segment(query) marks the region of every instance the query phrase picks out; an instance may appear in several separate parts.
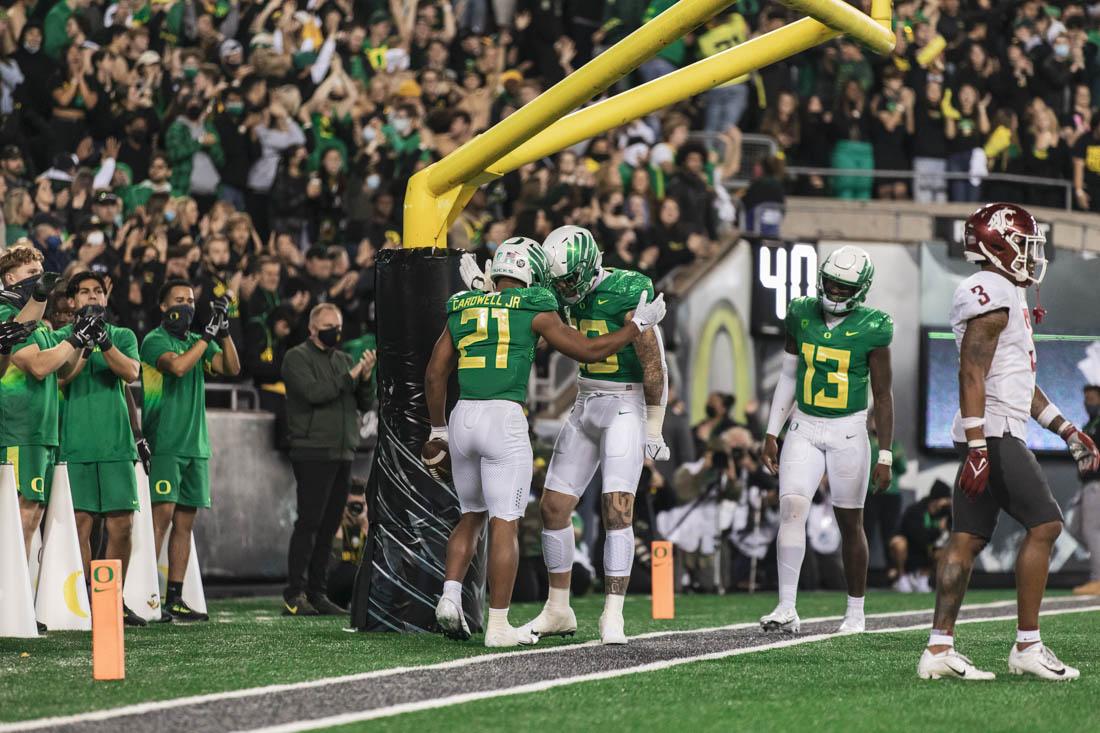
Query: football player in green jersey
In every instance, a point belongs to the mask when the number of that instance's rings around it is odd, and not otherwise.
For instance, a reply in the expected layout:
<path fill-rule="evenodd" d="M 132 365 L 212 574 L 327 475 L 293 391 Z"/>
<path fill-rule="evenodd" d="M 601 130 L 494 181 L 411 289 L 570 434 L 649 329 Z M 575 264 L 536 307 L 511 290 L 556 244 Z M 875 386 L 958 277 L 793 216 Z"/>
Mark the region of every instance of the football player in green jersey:
<path fill-rule="evenodd" d="M 175 619 L 183 621 L 206 621 L 207 616 L 190 608 L 182 599 L 182 586 L 190 554 L 191 534 L 198 508 L 210 508 L 209 466 L 210 448 L 206 419 L 205 394 L 205 372 L 234 376 L 240 373 L 240 362 L 229 329 L 228 309 L 231 298 L 224 296 L 212 302 L 210 318 L 200 335 L 189 330 L 195 311 L 194 293 L 190 284 L 182 280 L 168 280 L 161 288 L 159 300 L 164 322 L 146 336 L 141 345 L 143 396 L 142 431 L 152 451 L 149 481 L 151 496 L 156 547 L 159 553 L 170 525 L 168 581 L 163 609 Z"/>
<path fill-rule="evenodd" d="M 865 625 L 863 609 L 869 551 L 861 520 L 871 459 L 867 430 L 868 386 L 873 393 L 875 422 L 881 446 L 891 445 L 894 425 L 889 347 L 893 336 L 893 322 L 887 313 L 863 306 L 875 272 L 868 254 L 858 247 L 844 246 L 827 255 L 818 272 L 817 297 L 799 297 L 790 303 L 786 317 L 786 346 L 782 370 L 773 398 L 763 453 L 764 464 L 779 477 L 781 522 L 778 537 L 779 604 L 775 610 L 761 619 L 762 628 L 797 633 L 800 623 L 795 607 L 798 580 L 805 552 L 806 526 L 810 503 L 825 475 L 842 537 L 842 553 L 848 590 L 847 610 L 840 631 L 863 632 Z M 879 451 L 870 481 L 880 492 L 890 484 L 892 455 L 887 448 Z M 789 416 L 790 420 L 781 456 L 776 442 Z"/>
<path fill-rule="evenodd" d="M 542 254 L 536 242 L 515 237 L 502 243 L 495 253 L 489 276 L 495 282 L 496 292 L 467 291 L 454 295 L 448 303 L 449 320 L 435 347 L 425 375 L 426 398 L 432 426 L 429 440 L 447 440 L 454 482 L 462 514 L 448 544 L 444 590 L 437 607 L 437 621 L 446 635 L 466 639 L 470 635 L 461 610 L 461 586 L 488 514 L 490 527 L 489 573 L 490 609 L 484 644 L 493 647 L 535 643 L 538 636 L 510 626 L 507 617 L 518 561 L 517 528 L 529 498 L 533 460 L 523 408 L 537 340 L 542 336 L 550 346 L 575 359 L 594 364 L 618 352 L 658 322 L 664 315 L 663 296 L 648 303 L 649 292 L 643 290 L 632 309 L 634 316 L 614 332 L 587 338 L 565 324 L 557 314 L 558 301 L 550 290 L 539 286 L 532 268 L 542 270 Z M 460 398 L 448 421 L 445 411 L 447 379 L 457 366 Z"/>
<path fill-rule="evenodd" d="M 11 346 L 10 363 L 0 383 L 0 457 L 13 465 L 20 497 L 20 508 L 25 544 L 28 553 L 33 535 L 39 527 L 48 497 L 58 447 L 58 374 L 65 375 L 73 368 L 81 351 L 90 342 L 92 321 L 84 317 L 68 337 L 59 337 L 41 322 L 27 338 Z M 41 318 L 47 299 L 57 280 L 57 274 L 42 272 L 42 255 L 33 248 L 18 247 L 7 250 L 0 258 L 0 275 L 6 288 L 0 295 L 0 319 L 28 322 Z"/>
<path fill-rule="evenodd" d="M 104 323 L 102 319 L 106 313 L 107 287 L 102 275 L 88 271 L 74 275 L 69 281 L 67 294 L 78 317 L 88 315 L 97 318 L 91 347 L 84 350 L 70 374 L 60 380 L 65 398 L 64 419 L 61 426 L 60 455 L 67 465 L 85 576 L 90 579 L 91 535 L 96 516 L 104 516 L 108 539 L 105 558 L 121 560 L 124 581 L 130 556 L 133 512 L 139 507 L 134 463 L 138 457 L 124 393 L 127 385 L 139 378 L 138 343 L 132 330 Z M 146 621 L 124 605 L 124 619 L 127 625 L 146 626 Z M 69 324 L 55 333 L 63 339 L 71 333 L 75 324 Z"/>
<path fill-rule="evenodd" d="M 633 510 L 634 499 L 645 459 L 667 460 L 669 452 L 661 435 L 667 391 L 667 375 L 660 330 L 653 329 L 604 360 L 581 361 L 578 384 L 579 393 L 575 406 L 557 438 L 540 506 L 543 520 L 543 552 L 549 575 L 549 596 L 543 611 L 526 627 L 540 636 L 574 633 L 577 621 L 568 601 L 574 550 L 572 513 L 599 466 L 602 480 L 602 516 L 606 535 L 603 554 L 605 606 L 599 621 L 601 641 L 606 644 L 626 644 L 622 611 L 634 559 Z M 543 246 L 550 265 L 551 282 L 559 298 L 568 304 L 571 323 L 585 335 L 613 334 L 624 326 L 641 294 L 653 295 L 651 279 L 634 271 L 602 268 L 602 256 L 589 230 L 567 225 L 550 232 Z"/>

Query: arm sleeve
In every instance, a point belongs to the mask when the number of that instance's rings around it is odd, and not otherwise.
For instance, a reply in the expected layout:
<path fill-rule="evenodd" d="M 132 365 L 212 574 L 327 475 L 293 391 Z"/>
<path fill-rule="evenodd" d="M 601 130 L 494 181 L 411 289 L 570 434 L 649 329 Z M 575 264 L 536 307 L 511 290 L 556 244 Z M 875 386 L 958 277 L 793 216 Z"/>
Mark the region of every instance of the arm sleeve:
<path fill-rule="evenodd" d="M 96 173 L 93 182 L 93 190 L 109 187 L 116 168 L 116 160 L 113 158 L 104 158 L 99 169 Z"/>
<path fill-rule="evenodd" d="M 769 415 L 767 434 L 778 437 L 794 404 L 795 394 L 795 386 L 798 358 L 795 354 L 784 353 L 779 379 L 774 392 Z"/>

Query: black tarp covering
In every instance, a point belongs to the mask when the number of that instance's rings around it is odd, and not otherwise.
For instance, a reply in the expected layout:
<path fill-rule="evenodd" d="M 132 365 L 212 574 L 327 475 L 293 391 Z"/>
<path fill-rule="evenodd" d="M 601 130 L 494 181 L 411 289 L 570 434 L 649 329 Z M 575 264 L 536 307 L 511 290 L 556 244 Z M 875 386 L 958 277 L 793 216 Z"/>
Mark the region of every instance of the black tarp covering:
<path fill-rule="evenodd" d="M 379 398 L 379 434 L 368 490 L 370 528 L 368 544 L 356 582 L 351 611 L 351 626 L 362 631 L 429 631 L 434 626 L 434 609 L 442 589 L 447 539 L 460 514 L 454 488 L 431 479 L 422 466 L 418 456 L 430 430 L 425 401 L 423 376 L 435 342 L 446 323 L 445 304 L 450 295 L 464 288 L 458 275 L 459 251 L 422 248 L 381 250 L 376 265 L 376 297 Z M 484 595 L 485 551 L 482 544 L 464 584 L 463 605 L 471 631 L 481 630 Z M 448 391 L 448 414 L 457 397 L 457 384 L 453 379 Z"/>

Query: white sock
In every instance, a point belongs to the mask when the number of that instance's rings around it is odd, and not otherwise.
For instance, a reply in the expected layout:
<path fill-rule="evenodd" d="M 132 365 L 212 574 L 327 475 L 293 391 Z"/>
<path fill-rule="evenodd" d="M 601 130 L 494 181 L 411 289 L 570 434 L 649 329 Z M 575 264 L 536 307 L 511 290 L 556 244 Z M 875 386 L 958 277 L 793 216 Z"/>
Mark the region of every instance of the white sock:
<path fill-rule="evenodd" d="M 570 604 L 569 602 L 570 592 L 570 588 L 558 588 L 550 587 L 546 606 L 553 608 L 568 608 Z"/>
<path fill-rule="evenodd" d="M 780 499 L 781 521 L 777 541 L 777 557 L 779 588 L 779 608 L 794 609 L 799 578 L 805 554 L 806 540 L 806 521 L 810 504 L 809 500 L 799 495 L 786 495 Z"/>
<path fill-rule="evenodd" d="M 953 635 L 948 634 L 942 630 L 938 629 L 931 629 L 928 646 L 947 646 L 953 648 L 954 644 Z"/>
<path fill-rule="evenodd" d="M 1033 644 L 1041 641 L 1040 632 L 1037 628 L 1036 630 L 1025 631 L 1017 629 L 1016 643 L 1024 643 Z"/>
<path fill-rule="evenodd" d="M 489 610 L 489 627 L 505 626 L 505 627 L 509 626 L 508 616 L 509 608 L 499 609 L 490 607 Z"/>
<path fill-rule="evenodd" d="M 607 594 L 605 597 L 604 613 L 612 613 L 621 615 L 623 611 L 625 599 L 625 595 L 611 594 Z"/>
<path fill-rule="evenodd" d="M 461 600 L 462 584 L 458 581 L 448 580 L 444 582 L 443 591 L 443 596 L 457 605 L 461 608 Z"/>
<path fill-rule="evenodd" d="M 864 614 L 864 597 L 858 597 L 847 596 L 847 614 L 850 615 L 862 617 Z"/>

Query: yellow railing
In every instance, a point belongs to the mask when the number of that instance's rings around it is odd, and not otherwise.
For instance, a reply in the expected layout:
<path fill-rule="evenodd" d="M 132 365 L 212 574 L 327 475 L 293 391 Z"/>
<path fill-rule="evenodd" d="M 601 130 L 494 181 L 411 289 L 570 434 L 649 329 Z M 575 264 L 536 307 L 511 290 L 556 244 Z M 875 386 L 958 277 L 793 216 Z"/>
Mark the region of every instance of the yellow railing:
<path fill-rule="evenodd" d="M 896 40 L 891 29 L 892 0 L 872 0 L 870 17 L 841 0 L 782 0 L 784 5 L 805 12 L 810 16 L 583 109 L 577 109 L 677 39 L 700 25 L 729 5 L 732 0 L 682 0 L 502 121 L 410 179 L 404 201 L 404 247 L 445 247 L 447 232 L 477 187 L 521 166 L 710 89 L 736 77 L 811 48 L 844 33 L 878 53 L 890 53 Z"/>

